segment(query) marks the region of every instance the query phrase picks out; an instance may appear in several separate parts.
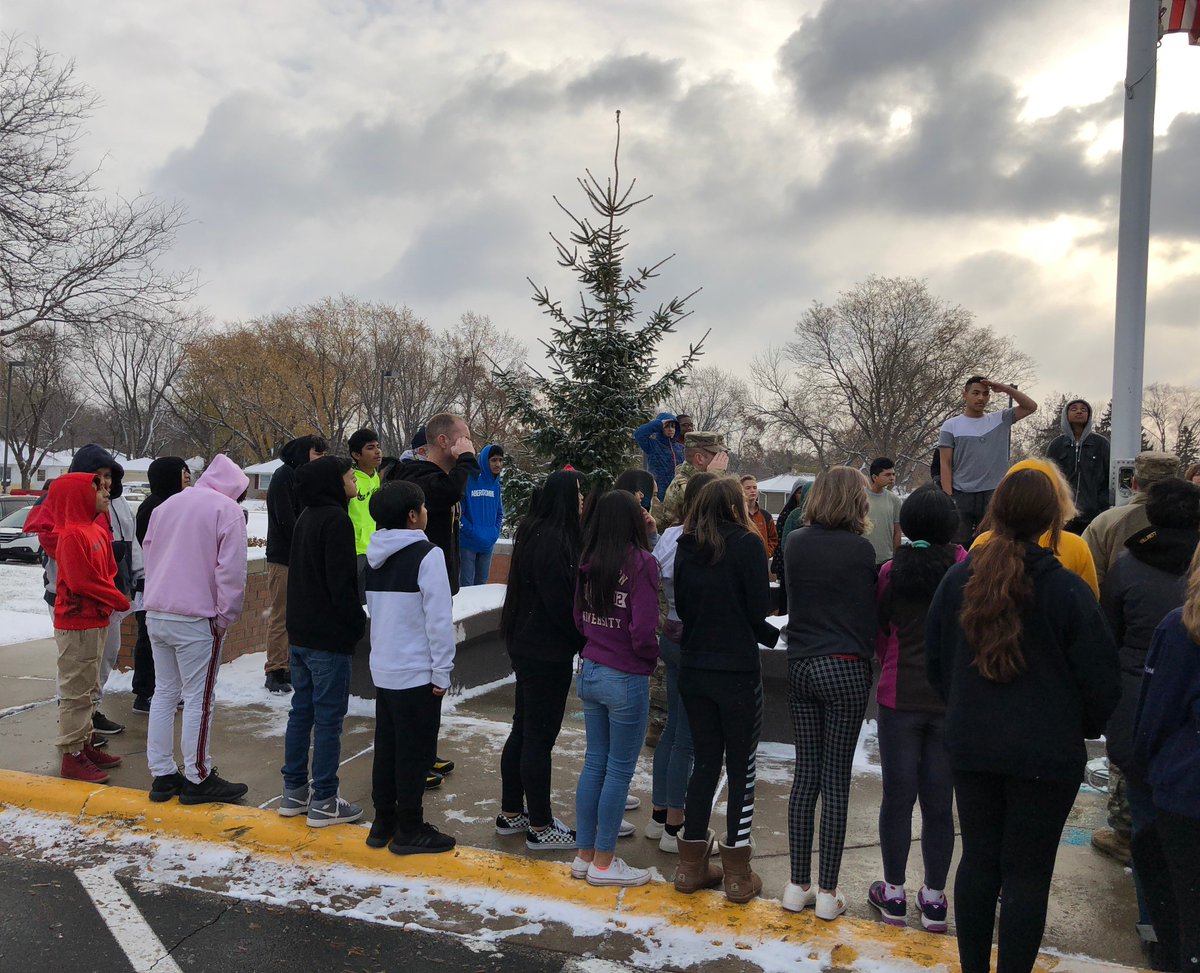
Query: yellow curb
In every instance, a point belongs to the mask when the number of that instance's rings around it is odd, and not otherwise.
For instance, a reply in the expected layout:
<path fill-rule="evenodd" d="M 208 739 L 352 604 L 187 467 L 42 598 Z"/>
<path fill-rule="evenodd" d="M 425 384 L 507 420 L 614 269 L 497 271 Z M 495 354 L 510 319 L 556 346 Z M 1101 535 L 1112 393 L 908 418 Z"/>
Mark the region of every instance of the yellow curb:
<path fill-rule="evenodd" d="M 785 941 L 809 946 L 809 959 L 823 959 L 836 968 L 853 969 L 859 962 L 899 961 L 923 968 L 959 969 L 955 939 L 846 916 L 826 924 L 809 910 L 796 914 L 784 911 L 777 901 L 758 899 L 746 905 L 732 905 L 717 891 L 684 897 L 663 881 L 632 889 L 598 888 L 570 878 L 564 863 L 542 861 L 495 851 L 459 846 L 451 855 L 399 856 L 365 846 L 361 828 L 308 829 L 302 818 L 284 818 L 272 811 L 228 805 L 183 806 L 174 801 L 156 805 L 143 792 L 124 788 L 89 785 L 0 769 L 0 805 L 70 816 L 85 825 L 109 825 L 182 839 L 228 844 L 274 857 L 354 866 L 430 882 L 493 890 L 512 896 L 532 896 L 582 906 L 609 914 L 611 924 L 618 930 L 635 918 L 640 926 L 664 923 L 733 942 L 751 952 L 759 941 Z M 1130 969 L 1115 964 L 1043 954 L 1034 970 L 1046 973 L 1117 971 Z"/>

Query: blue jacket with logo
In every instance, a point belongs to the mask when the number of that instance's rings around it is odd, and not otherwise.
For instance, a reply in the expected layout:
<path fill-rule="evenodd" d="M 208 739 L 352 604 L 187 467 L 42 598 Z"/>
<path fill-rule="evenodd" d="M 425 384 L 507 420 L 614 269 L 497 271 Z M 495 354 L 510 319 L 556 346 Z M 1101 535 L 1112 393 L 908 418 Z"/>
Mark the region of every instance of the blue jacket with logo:
<path fill-rule="evenodd" d="M 479 459 L 480 473 L 469 478 L 461 505 L 461 520 L 459 540 L 462 549 L 484 554 L 493 548 L 500 535 L 503 518 L 503 509 L 500 478 L 492 474 L 489 463 L 492 446 L 488 445 L 481 451 Z"/>
<path fill-rule="evenodd" d="M 662 500 L 668 486 L 674 478 L 677 467 L 683 463 L 683 445 L 676 440 L 667 439 L 663 431 L 663 422 L 677 422 L 676 415 L 665 412 L 657 415 L 653 420 L 640 426 L 634 430 L 633 437 L 645 455 L 647 469 L 655 477 L 658 499 Z"/>

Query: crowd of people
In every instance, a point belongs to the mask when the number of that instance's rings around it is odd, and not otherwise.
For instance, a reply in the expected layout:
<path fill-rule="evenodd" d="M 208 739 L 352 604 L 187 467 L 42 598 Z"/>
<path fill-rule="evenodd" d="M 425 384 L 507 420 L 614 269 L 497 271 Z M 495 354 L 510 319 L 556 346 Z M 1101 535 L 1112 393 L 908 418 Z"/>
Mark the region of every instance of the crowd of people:
<path fill-rule="evenodd" d="M 922 870 L 913 905 L 925 930 L 948 931 L 956 804 L 963 848 L 952 895 L 960 956 L 965 973 L 987 971 L 998 907 L 1000 970 L 1030 971 L 1040 948 L 1058 842 L 1084 776 L 1088 740 L 1107 735 L 1115 816 L 1124 800 L 1144 931 L 1158 969 L 1196 969 L 1200 811 L 1200 472 L 1159 451 L 1138 455 L 1133 504 L 1113 509 L 1107 487 L 1108 448 L 1085 401 L 1066 404 L 1062 433 L 1040 457 L 1009 464 L 1009 427 L 1038 408 L 1019 390 L 975 375 L 963 385 L 964 412 L 942 425 L 931 483 L 900 499 L 892 460 L 826 470 L 794 489 L 777 518 L 761 507 L 755 477 L 731 475 L 724 436 L 666 412 L 634 431 L 647 468 L 624 471 L 606 491 L 569 468 L 546 476 L 515 532 L 500 628 L 515 674 L 513 723 L 501 755 L 498 835 L 523 837 L 528 851 L 571 853 L 570 877 L 599 886 L 641 886 L 651 874 L 616 855 L 619 837 L 632 835 L 630 783 L 643 745 L 654 743 L 651 817 L 643 834 L 679 859 L 672 885 L 682 895 L 720 886 L 730 902 L 746 903 L 763 890 L 753 866 L 756 762 L 764 708 L 759 648 L 785 643 L 796 767 L 788 805 L 790 870 L 782 908 L 834 921 L 848 906 L 839 884 L 855 750 L 872 688 L 879 708 L 881 878 L 862 893 L 887 924 L 907 924 L 912 810 L 920 802 Z M 356 431 L 343 458 L 314 436 L 288 442 L 267 494 L 272 626 L 265 688 L 291 694 L 279 812 L 321 827 L 360 820 L 364 810 L 340 797 L 337 773 L 353 651 L 366 637 L 377 696 L 370 844 L 402 855 L 450 851 L 456 840 L 423 818 L 423 794 L 454 767 L 437 753 L 441 707 L 455 661 L 451 598 L 461 585 L 484 582 L 502 521 L 500 444 L 477 453 L 464 420 L 447 413 L 430 418 L 402 458 L 386 460 L 373 430 Z M 98 708 L 112 626 L 129 610 L 141 610 L 154 675 L 134 680 L 138 702 L 148 701 L 151 800 L 236 801 L 247 788 L 218 777 L 208 750 L 221 637 L 241 612 L 246 573 L 245 474 L 218 455 L 189 490 L 183 461 L 166 456 L 150 467 L 154 504 L 126 534 L 119 515 L 120 465 L 98 448 L 52 487 L 30 523 L 43 539 L 59 649 L 61 774 L 100 783 L 119 762 L 100 746 L 112 730 Z M 582 707 L 587 745 L 571 813 L 552 805 L 552 759 L 573 684 Z M 724 828 L 710 827 L 722 775 L 727 793 Z M 171 737 L 182 700 L 182 771 Z M 989 413 L 991 392 L 1010 395 L 1015 405 Z"/>

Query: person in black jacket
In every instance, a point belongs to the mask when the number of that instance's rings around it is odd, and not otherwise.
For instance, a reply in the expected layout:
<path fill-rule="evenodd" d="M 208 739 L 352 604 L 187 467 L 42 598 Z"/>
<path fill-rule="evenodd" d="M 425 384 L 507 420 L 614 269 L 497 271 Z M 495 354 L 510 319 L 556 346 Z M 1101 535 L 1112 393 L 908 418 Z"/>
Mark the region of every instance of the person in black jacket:
<path fill-rule="evenodd" d="M 870 691 L 875 635 L 876 554 L 865 535 L 869 529 L 866 477 L 858 471 L 845 466 L 832 468 L 818 475 L 804 504 L 804 526 L 788 535 L 784 558 L 790 613 L 787 625 L 788 701 L 796 748 L 796 768 L 789 803 L 789 842 L 792 878 L 784 892 L 783 907 L 795 912 L 812 905 L 820 919 L 832 920 L 846 911 L 846 900 L 837 887 L 844 846 L 853 759 Z M 818 889 L 811 886 L 811 864 L 816 798 L 821 797 Z"/>
<path fill-rule="evenodd" d="M 721 881 L 722 871 L 708 864 L 715 838 L 708 824 L 723 761 L 728 779 L 725 841 L 720 843 L 725 895 L 733 902 L 747 902 L 762 890 L 761 878 L 751 869 L 755 758 L 761 730 L 763 703 L 759 644 L 775 645 L 779 631 L 764 620 L 772 609 L 765 551 L 760 535 L 749 520 L 742 488 L 734 477 L 721 477 L 702 488 L 675 555 L 674 582 L 676 610 L 682 622 L 679 691 L 692 733 L 695 766 L 687 790 L 684 827 L 678 842 L 680 863 L 675 879 L 676 890 L 690 893 Z"/>
<path fill-rule="evenodd" d="M 179 457 L 168 456 L 155 459 L 148 467 L 147 476 L 151 493 L 138 507 L 135 520 L 135 533 L 139 547 L 144 540 L 153 510 L 166 499 L 190 485 L 192 476 L 185 460 Z M 146 612 L 140 609 L 135 612 L 137 635 L 134 651 L 134 671 L 132 689 L 135 696 L 131 711 L 148 716 L 155 687 L 155 676 L 151 643 L 146 624 Z M 138 582 L 138 590 L 144 589 L 144 578 Z"/>
<path fill-rule="evenodd" d="M 1093 411 L 1087 400 L 1075 399 L 1065 404 L 1061 417 L 1062 434 L 1051 441 L 1047 448 L 1046 456 L 1060 467 L 1071 486 L 1078 514 L 1063 526 L 1072 533 L 1081 534 L 1095 516 L 1110 507 L 1109 486 L 1110 445 L 1109 440 L 1093 431 Z"/>
<path fill-rule="evenodd" d="M 1101 591 L 1101 603 L 1120 651 L 1122 698 L 1106 725 L 1105 736 L 1109 761 L 1124 777 L 1134 842 L 1144 832 L 1153 828 L 1156 816 L 1150 787 L 1133 771 L 1134 724 L 1151 640 L 1164 617 L 1184 603 L 1188 567 L 1200 541 L 1200 488 L 1175 477 L 1154 483 L 1147 492 L 1146 513 L 1151 525 L 1130 537 L 1112 569 L 1106 575 Z M 1147 934 L 1154 921 L 1147 894 L 1159 881 L 1168 881 L 1164 862 L 1133 868 L 1140 908 L 1139 933 L 1148 952 L 1160 951 L 1166 937 Z"/>
<path fill-rule="evenodd" d="M 1200 969 L 1200 828 L 1200 548 L 1191 563 L 1184 605 L 1168 614 L 1155 633 L 1148 654 L 1136 724 L 1132 765 L 1136 775 L 1147 783 L 1152 793 L 1155 817 L 1152 827 L 1135 836 L 1133 847 L 1135 867 L 1144 871 L 1148 887 L 1150 909 L 1161 951 L 1155 968 L 1195 972 Z"/>
<path fill-rule="evenodd" d="M 585 641 L 574 624 L 573 609 L 581 540 L 580 515 L 582 506 L 581 475 L 573 471 L 559 471 L 549 475 L 530 514 L 522 521 L 515 536 L 504 605 L 501 617 L 501 628 L 516 677 L 515 705 L 512 729 L 503 748 L 500 765 L 502 797 L 495 828 L 500 835 L 526 834 L 527 841 L 543 851 L 575 848 L 575 833 L 553 815 L 551 804 L 551 754 L 561 728 L 575 660 Z"/>
<path fill-rule="evenodd" d="M 930 682 L 947 702 L 945 738 L 953 772 L 963 849 L 955 884 L 955 912 L 962 973 L 988 973 L 996 908 L 1001 889 L 998 953 L 1000 973 L 1027 973 L 1033 968 L 1041 942 L 1054 863 L 1062 830 L 1079 788 L 1087 756 L 1085 740 L 1098 738 L 1120 695 L 1117 650 L 1088 584 L 1062 566 L 1050 549 L 1039 547 L 1038 538 L 1049 530 L 1055 547 L 1063 527 L 1062 508 L 1053 482 L 1041 471 L 1030 469 L 1009 474 L 996 489 L 990 508 L 994 532 L 990 542 L 948 571 L 929 608 L 925 658 Z"/>
<path fill-rule="evenodd" d="M 424 491 L 428 516 L 427 537 L 442 550 L 446 560 L 452 594 L 458 593 L 460 582 L 459 528 L 461 512 L 460 505 L 469 479 L 481 472 L 468 426 L 461 417 L 448 413 L 441 413 L 431 418 L 424 427 L 426 439 L 424 459 L 417 453 L 411 462 L 399 463 L 389 474 L 390 480 L 403 480 L 416 483 Z"/>
<path fill-rule="evenodd" d="M 287 577 L 293 533 L 300 508 L 295 489 L 296 470 L 302 465 L 315 460 L 328 451 L 328 445 L 322 437 L 309 435 L 290 440 L 282 449 L 280 455 L 282 463 L 271 476 L 266 499 L 268 525 L 266 543 L 267 579 L 270 602 L 267 626 L 267 648 L 264 686 L 269 692 L 284 694 L 292 691 L 289 673 L 288 638 L 286 628 L 286 613 Z"/>
<path fill-rule="evenodd" d="M 325 456 L 301 466 L 296 475 L 296 493 L 303 508 L 292 536 L 288 576 L 287 629 L 293 692 L 285 737 L 284 790 L 278 813 L 286 817 L 306 813 L 308 826 L 319 827 L 357 821 L 363 809 L 341 799 L 337 791 L 341 732 L 348 705 L 353 650 L 365 632 L 365 614 L 359 600 L 354 526 L 348 514 L 348 502 L 359 491 L 352 463 L 348 458 Z M 311 790 L 309 784 L 310 738 L 312 754 Z"/>

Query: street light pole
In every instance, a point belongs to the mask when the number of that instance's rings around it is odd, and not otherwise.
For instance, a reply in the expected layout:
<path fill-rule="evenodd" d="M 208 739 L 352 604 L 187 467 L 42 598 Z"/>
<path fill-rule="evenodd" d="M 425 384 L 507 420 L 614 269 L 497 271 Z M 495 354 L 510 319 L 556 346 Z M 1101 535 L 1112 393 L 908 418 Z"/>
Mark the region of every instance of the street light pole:
<path fill-rule="evenodd" d="M 376 431 L 381 437 L 385 434 L 383 427 L 384 423 L 385 381 L 396 378 L 395 370 L 386 369 L 380 372 L 378 406 L 378 428 Z"/>
<path fill-rule="evenodd" d="M 0 493 L 8 493 L 11 482 L 8 463 L 9 443 L 11 436 L 11 412 L 12 376 L 14 368 L 26 367 L 27 361 L 9 360 L 7 366 L 6 400 L 5 407 L 3 465 L 2 486 Z"/>

